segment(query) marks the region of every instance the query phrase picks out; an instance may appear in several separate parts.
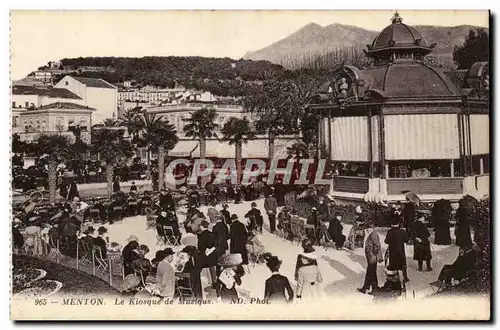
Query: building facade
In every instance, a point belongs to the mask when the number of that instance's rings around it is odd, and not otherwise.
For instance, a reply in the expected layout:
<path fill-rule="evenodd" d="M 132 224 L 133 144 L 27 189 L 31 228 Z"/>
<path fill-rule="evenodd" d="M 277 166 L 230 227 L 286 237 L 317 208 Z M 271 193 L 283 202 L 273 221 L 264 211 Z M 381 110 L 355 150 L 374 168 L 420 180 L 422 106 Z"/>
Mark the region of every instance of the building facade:
<path fill-rule="evenodd" d="M 23 111 L 19 118 L 19 127 L 23 130 L 19 132 L 22 141 L 31 141 L 41 134 L 61 134 L 74 137 L 70 130 L 71 126 L 79 126 L 82 130 L 82 141 L 90 144 L 90 129 L 92 121 L 91 117 L 95 109 L 80 104 L 65 102 L 58 102 L 31 109 L 27 109 Z"/>
<path fill-rule="evenodd" d="M 322 119 L 318 129 L 320 142 L 328 157 L 336 165 L 337 173 L 332 186 L 332 196 L 341 199 L 355 199 L 373 202 L 404 200 L 404 191 L 412 191 L 418 194 L 425 200 L 436 200 L 442 198 L 457 200 L 467 194 L 480 197 L 489 194 L 489 83 L 489 72 L 488 63 L 477 63 L 467 73 L 468 89 L 458 85 L 439 69 L 428 64 L 428 56 L 436 45 L 428 45 L 422 35 L 415 29 L 402 23 L 402 18 L 396 13 L 391 24 L 382 31 L 367 48 L 366 55 L 374 61 L 370 68 L 362 70 L 353 66 L 343 66 L 332 73 L 333 79 L 322 86 L 316 103 L 308 108 L 318 113 Z"/>
<path fill-rule="evenodd" d="M 71 76 L 66 76 L 53 87 L 66 89 L 77 95 L 83 99 L 83 105 L 96 109 L 96 110 L 92 115 L 92 124 L 98 124 L 109 118 L 117 118 L 118 114 L 117 96 L 118 88 L 110 84 L 102 79 Z"/>
<path fill-rule="evenodd" d="M 72 103 L 81 105 L 85 105 L 83 99 L 68 90 L 60 88 L 42 87 L 19 85 L 12 86 L 11 103 L 12 129 L 13 133 L 21 133 L 25 132 L 22 116 L 28 110 L 35 110 L 47 105 L 59 102 L 66 103 Z"/>

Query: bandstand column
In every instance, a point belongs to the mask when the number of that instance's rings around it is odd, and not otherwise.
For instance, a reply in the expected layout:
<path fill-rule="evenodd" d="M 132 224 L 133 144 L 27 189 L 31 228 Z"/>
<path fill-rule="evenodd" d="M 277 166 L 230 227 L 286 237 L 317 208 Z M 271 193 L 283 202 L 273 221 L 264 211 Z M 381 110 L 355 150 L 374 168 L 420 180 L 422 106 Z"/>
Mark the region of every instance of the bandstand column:
<path fill-rule="evenodd" d="M 330 162 L 332 159 L 332 138 L 331 119 L 331 112 L 332 111 L 328 110 L 328 151 L 329 153 L 328 158 Z"/>
<path fill-rule="evenodd" d="M 382 113 L 379 117 L 380 132 L 379 141 L 379 151 L 380 159 L 382 170 L 382 178 L 386 179 L 387 178 L 389 177 L 389 170 L 387 162 L 386 164 L 385 153 L 385 128 L 384 117 Z"/>
<path fill-rule="evenodd" d="M 370 178 L 373 178 L 374 176 L 374 170 L 373 153 L 373 149 L 372 130 L 372 118 L 371 109 L 369 110 L 368 123 L 368 141 L 370 165 Z"/>

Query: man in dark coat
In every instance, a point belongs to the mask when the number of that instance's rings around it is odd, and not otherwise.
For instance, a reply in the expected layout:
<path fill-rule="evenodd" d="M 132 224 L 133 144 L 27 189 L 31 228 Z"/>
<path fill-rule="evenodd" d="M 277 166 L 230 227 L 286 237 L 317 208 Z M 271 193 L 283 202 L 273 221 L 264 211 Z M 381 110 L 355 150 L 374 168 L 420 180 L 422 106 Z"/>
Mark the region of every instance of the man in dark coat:
<path fill-rule="evenodd" d="M 263 221 L 263 217 L 260 210 L 258 208 L 257 210 L 257 205 L 254 201 L 251 204 L 252 209 L 248 212 L 245 214 L 245 218 L 249 218 L 250 220 L 248 226 L 248 230 L 251 231 L 255 229 L 257 229 L 261 234 L 262 232 Z"/>
<path fill-rule="evenodd" d="M 217 261 L 218 257 L 222 254 L 222 251 L 216 249 L 210 253 L 206 251 L 216 247 L 216 238 L 214 234 L 208 230 L 209 223 L 206 221 L 202 221 L 200 225 L 201 231 L 197 234 L 198 238 L 198 250 L 202 256 L 205 255 L 210 273 L 212 281 L 212 286 L 215 287 L 217 281 L 216 268 L 215 268 Z"/>
<path fill-rule="evenodd" d="M 94 245 L 99 247 L 101 252 L 102 259 L 106 259 L 107 255 L 107 244 L 104 238 L 103 237 L 107 232 L 107 228 L 106 228 L 103 226 L 102 226 L 98 228 L 98 236 L 94 238 L 94 242 L 93 243 Z"/>
<path fill-rule="evenodd" d="M 373 223 L 370 223 L 369 232 L 366 239 L 365 244 L 365 255 L 367 262 L 367 267 L 365 279 L 364 283 L 362 287 L 357 289 L 359 292 L 364 293 L 371 288 L 371 293 L 375 292 L 379 290 L 377 275 L 377 263 L 383 260 L 383 254 L 382 256 L 381 246 L 378 234 L 374 231 L 373 227 Z"/>
<path fill-rule="evenodd" d="M 309 225 L 313 225 L 314 227 L 314 231 L 310 229 L 307 229 L 306 232 L 307 237 L 313 242 L 314 242 L 319 245 L 319 237 L 318 233 L 320 222 L 319 223 L 318 213 L 316 207 L 311 208 L 311 213 L 307 218 L 306 224 Z"/>
<path fill-rule="evenodd" d="M 408 240 L 411 241 L 413 240 L 411 230 L 412 230 L 415 218 L 416 208 L 415 204 L 410 201 L 406 201 L 408 202 L 404 205 L 403 213 L 404 227 L 408 236 Z"/>
<path fill-rule="evenodd" d="M 224 221 L 220 218 L 218 218 L 216 222 L 216 223 L 212 229 L 212 232 L 215 238 L 215 247 L 219 250 L 223 252 L 225 252 L 229 247 L 227 242 L 229 233 L 228 227 Z"/>
<path fill-rule="evenodd" d="M 334 217 L 330 219 L 328 230 L 329 235 L 333 242 L 335 242 L 336 249 L 339 250 L 343 248 L 346 238 L 346 237 L 343 233 L 343 227 L 340 221 L 341 219 L 341 213 L 337 212 Z"/>
<path fill-rule="evenodd" d="M 230 214 L 228 210 L 228 206 L 227 204 L 223 204 L 223 208 L 220 212 L 224 218 L 225 223 L 229 226 L 231 223 L 231 218 Z"/>
<path fill-rule="evenodd" d="M 270 194 L 269 196 L 265 198 L 264 205 L 264 207 L 268 216 L 269 220 L 270 230 L 271 233 L 274 233 L 276 228 L 276 223 L 277 205 L 277 201 L 273 194 Z"/>
<path fill-rule="evenodd" d="M 393 223 L 387 234 L 385 239 L 385 243 L 388 244 L 389 256 L 389 263 L 386 269 L 394 271 L 394 270 L 403 272 L 403 279 L 406 283 L 408 280 L 407 273 L 406 258 L 405 249 L 405 245 L 408 241 L 408 237 L 405 230 L 401 229 L 399 223 Z"/>
<path fill-rule="evenodd" d="M 442 199 L 435 202 L 432 211 L 432 218 L 434 219 L 435 229 L 435 235 L 434 244 L 439 245 L 451 245 L 450 224 L 449 220 L 450 220 L 452 209 L 449 200 Z"/>
<path fill-rule="evenodd" d="M 414 223 L 413 232 L 415 242 L 414 243 L 414 255 L 413 259 L 418 262 L 418 270 L 422 272 L 423 265 L 423 261 L 426 261 L 427 271 L 432 271 L 431 262 L 432 257 L 429 238 L 430 234 L 423 222 L 425 218 L 421 217 Z"/>
<path fill-rule="evenodd" d="M 240 222 L 236 214 L 234 214 L 230 217 L 232 221 L 229 233 L 230 244 L 229 248 L 231 254 L 240 253 L 242 256 L 243 261 L 242 263 L 243 265 L 248 264 L 248 256 L 246 248 L 247 238 L 248 240 L 248 233 L 246 229 L 244 224 Z"/>
<path fill-rule="evenodd" d="M 135 183 L 136 182 L 132 182 L 131 186 L 130 187 L 130 192 L 137 192 L 137 187 Z"/>
<path fill-rule="evenodd" d="M 67 199 L 67 200 L 71 201 L 75 198 L 73 197 L 79 197 L 79 194 L 76 182 L 74 181 L 72 181 L 70 185 L 69 193 Z"/>
<path fill-rule="evenodd" d="M 159 195 L 159 199 L 160 207 L 164 210 L 168 210 L 175 211 L 175 202 L 171 193 L 166 189 L 164 187 Z"/>
<path fill-rule="evenodd" d="M 120 185 L 118 177 L 115 177 L 113 183 L 113 192 L 115 193 L 121 191 Z"/>
<path fill-rule="evenodd" d="M 268 185 L 267 180 L 263 180 L 263 189 L 264 197 L 267 197 L 273 193 L 272 187 Z"/>
<path fill-rule="evenodd" d="M 328 205 L 325 201 L 323 197 L 320 197 L 319 200 L 318 210 L 318 214 L 319 220 L 324 222 L 329 220 L 330 216 L 329 206 Z"/>
<path fill-rule="evenodd" d="M 462 249 L 469 249 L 472 245 L 471 228 L 471 222 L 469 213 L 471 213 L 464 199 L 459 200 L 459 207 L 456 213 L 456 229 L 455 227 L 456 244 Z"/>
<path fill-rule="evenodd" d="M 202 221 L 200 225 L 200 232 L 197 234 L 198 238 L 198 249 L 200 253 L 205 254 L 206 250 L 215 247 L 216 239 L 214 234 L 208 230 L 208 225 L 209 225 L 207 221 Z"/>
<path fill-rule="evenodd" d="M 276 182 L 275 187 L 275 195 L 277 200 L 278 206 L 285 206 L 285 199 L 286 189 L 281 180 L 280 180 Z"/>

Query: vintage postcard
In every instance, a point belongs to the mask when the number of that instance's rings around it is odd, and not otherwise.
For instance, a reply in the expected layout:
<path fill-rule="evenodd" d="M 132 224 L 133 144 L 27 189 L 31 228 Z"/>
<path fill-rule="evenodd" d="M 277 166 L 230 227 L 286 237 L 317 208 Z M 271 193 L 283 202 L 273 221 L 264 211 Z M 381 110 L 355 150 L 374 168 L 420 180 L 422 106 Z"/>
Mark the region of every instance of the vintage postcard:
<path fill-rule="evenodd" d="M 331 11 L 11 11 L 11 252 L 11 319 L 21 320 L 489 320 L 491 300 L 490 152 L 489 11 Z"/>

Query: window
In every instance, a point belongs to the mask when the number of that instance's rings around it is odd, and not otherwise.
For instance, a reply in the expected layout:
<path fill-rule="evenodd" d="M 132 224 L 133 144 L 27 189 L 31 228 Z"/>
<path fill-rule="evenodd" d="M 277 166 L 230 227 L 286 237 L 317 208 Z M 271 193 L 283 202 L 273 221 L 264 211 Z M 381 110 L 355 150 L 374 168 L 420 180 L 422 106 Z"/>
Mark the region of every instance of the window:
<path fill-rule="evenodd" d="M 25 102 L 25 108 L 28 108 L 29 106 L 29 102 Z"/>
<path fill-rule="evenodd" d="M 17 117 L 13 117 L 12 119 L 12 123 L 13 127 L 18 127 L 19 125 L 19 117 L 15 116 Z"/>
<path fill-rule="evenodd" d="M 16 102 L 14 101 L 12 101 L 12 108 L 15 108 L 16 106 Z"/>
<path fill-rule="evenodd" d="M 68 80 L 67 82 L 66 80 L 65 85 L 68 86 L 69 84 Z"/>
<path fill-rule="evenodd" d="M 41 127 L 43 131 L 44 130 L 46 129 L 46 122 L 44 119 L 41 123 Z"/>
<path fill-rule="evenodd" d="M 69 118 L 68 122 L 68 126 L 74 126 L 75 120 L 75 118 Z"/>

